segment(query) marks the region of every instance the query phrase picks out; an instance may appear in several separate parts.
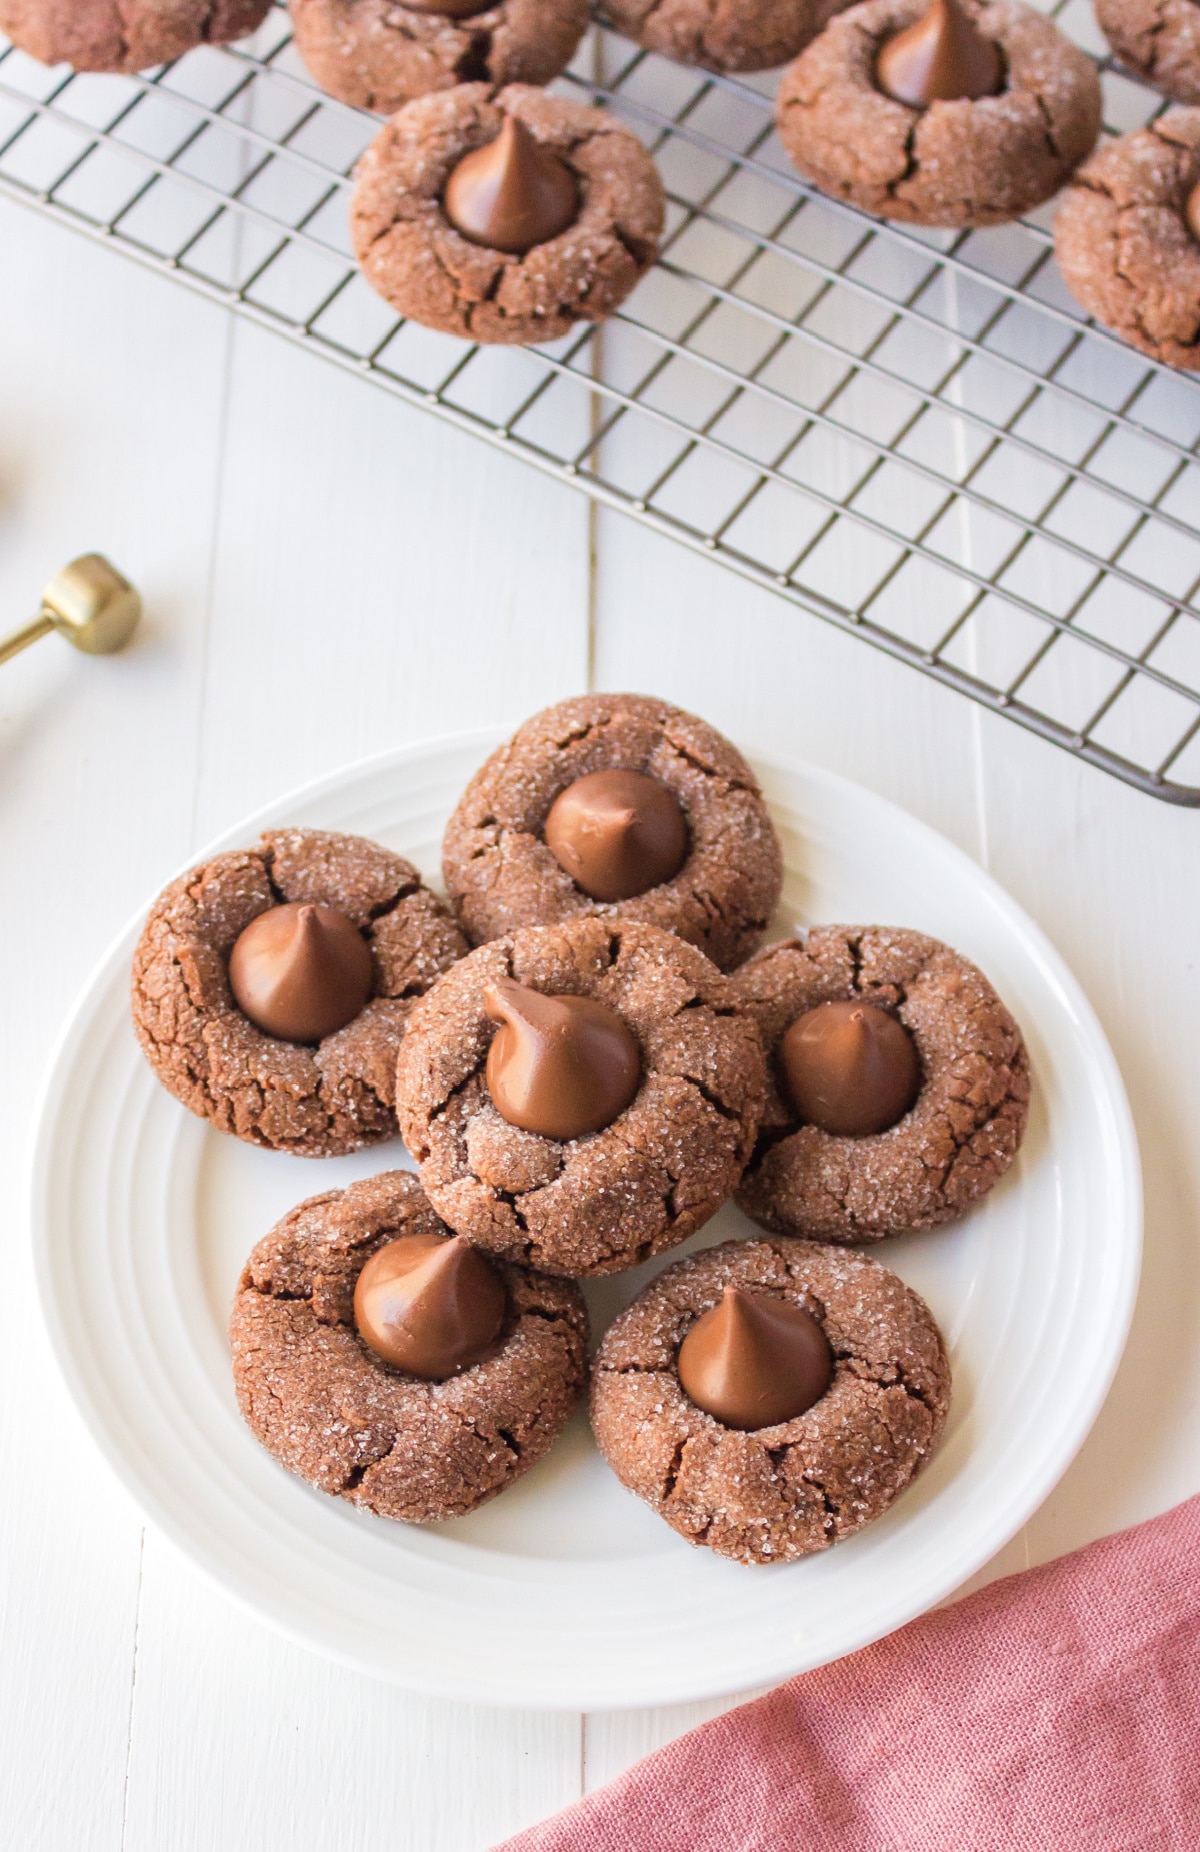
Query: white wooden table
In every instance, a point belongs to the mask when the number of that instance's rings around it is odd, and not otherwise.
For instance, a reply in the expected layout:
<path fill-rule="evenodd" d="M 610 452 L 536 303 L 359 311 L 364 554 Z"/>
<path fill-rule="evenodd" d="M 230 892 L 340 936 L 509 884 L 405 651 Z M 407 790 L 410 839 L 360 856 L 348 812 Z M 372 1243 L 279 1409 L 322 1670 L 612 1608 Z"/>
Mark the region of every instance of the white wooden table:
<path fill-rule="evenodd" d="M 23 1852 L 331 1852 L 385 1845 L 406 1852 L 477 1852 L 592 1788 L 723 1704 L 585 1717 L 491 1710 L 419 1699 L 308 1656 L 225 1602 L 143 1522 L 95 1453 L 55 1373 L 34 1299 L 25 1191 L 37 1090 L 61 1021 L 108 939 L 202 842 L 282 791 L 366 753 L 468 725 L 516 721 L 545 703 L 588 687 L 652 690 L 699 711 L 745 745 L 806 756 L 884 792 L 944 832 L 996 873 L 1072 962 L 1111 1037 L 1133 1101 L 1147 1177 L 1147 1244 L 1143 1286 L 1128 1351 L 1105 1410 L 1066 1480 L 987 1576 L 1055 1555 L 1200 1491 L 1200 818 L 1140 796 L 613 514 L 173 287 L 11 205 L 0 205 L 0 610 L 5 624 L 25 618 L 54 568 L 90 547 L 108 551 L 146 592 L 149 616 L 135 649 L 114 661 L 83 660 L 53 638 L 0 671 L 0 945 L 0 1115 L 3 1636 L 0 1659 L 0 1839 Z"/>

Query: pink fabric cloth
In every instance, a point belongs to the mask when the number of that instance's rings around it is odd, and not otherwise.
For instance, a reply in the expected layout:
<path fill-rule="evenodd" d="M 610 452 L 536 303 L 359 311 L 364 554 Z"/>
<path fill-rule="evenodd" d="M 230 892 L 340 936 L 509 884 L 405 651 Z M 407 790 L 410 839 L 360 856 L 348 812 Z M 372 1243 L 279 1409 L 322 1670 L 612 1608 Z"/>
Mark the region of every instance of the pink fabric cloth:
<path fill-rule="evenodd" d="M 1200 1852 L 1200 1504 L 1198 1497 L 1161 1517 L 1044 1566 L 1004 1579 L 848 1658 L 807 1674 L 685 1736 L 553 1819 L 510 1840 L 496 1852 L 1148 1852 Z"/>

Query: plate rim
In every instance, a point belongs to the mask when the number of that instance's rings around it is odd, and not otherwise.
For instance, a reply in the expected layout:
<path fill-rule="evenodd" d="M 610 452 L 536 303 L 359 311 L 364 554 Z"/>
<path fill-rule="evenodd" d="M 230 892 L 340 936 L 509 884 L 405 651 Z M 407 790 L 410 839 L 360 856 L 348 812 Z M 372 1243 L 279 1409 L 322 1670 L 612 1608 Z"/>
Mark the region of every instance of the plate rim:
<path fill-rule="evenodd" d="M 1020 930 L 1060 989 L 1088 1043 L 1116 1131 L 1123 1192 L 1118 1218 L 1127 1232 L 1112 1287 L 1103 1363 L 1078 1397 L 1057 1451 L 1028 1484 L 1025 1497 L 985 1526 L 953 1584 L 932 1598 L 921 1593 L 884 1634 L 868 1627 L 835 1657 L 842 1658 L 863 1649 L 950 1598 L 1001 1550 L 1042 1505 L 1078 1455 L 1107 1398 L 1123 1355 L 1136 1303 L 1143 1248 L 1144 1203 L 1141 1162 L 1133 1116 L 1118 1063 L 1094 1007 L 1061 953 L 1040 926 L 989 871 L 935 827 L 864 784 L 800 757 L 768 751 L 747 751 L 753 769 L 809 782 L 891 814 L 961 866 L 999 914 Z M 428 1668 L 381 1668 L 282 1610 L 265 1606 L 220 1562 L 212 1561 L 158 1493 L 152 1474 L 141 1471 L 93 1399 L 59 1313 L 50 1255 L 48 1176 L 53 1154 L 51 1130 L 72 1075 L 76 1042 L 90 1012 L 97 1008 L 141 929 L 149 902 L 141 904 L 104 948 L 72 1002 L 50 1052 L 36 1101 L 32 1152 L 26 1168 L 27 1209 L 39 1310 L 54 1359 L 87 1432 L 138 1509 L 203 1578 L 241 1609 L 304 1649 L 388 1684 L 429 1696 L 472 1702 L 459 1680 L 433 1677 Z M 161 885 L 277 822 L 281 806 L 293 810 L 415 759 L 474 746 L 483 754 L 510 735 L 510 727 L 491 726 L 438 734 L 350 761 L 264 803 L 198 848 Z M 486 1703 L 499 1709 L 540 1709 L 550 1712 L 599 1712 L 691 1702 L 756 1689 L 764 1680 L 697 1689 L 693 1678 L 673 1685 L 668 1675 L 647 1696 L 620 1699 L 576 1689 L 569 1697 L 552 1694 L 533 1703 L 525 1693 L 489 1693 Z M 772 1685 L 797 1675 L 783 1666 L 767 1675 Z"/>

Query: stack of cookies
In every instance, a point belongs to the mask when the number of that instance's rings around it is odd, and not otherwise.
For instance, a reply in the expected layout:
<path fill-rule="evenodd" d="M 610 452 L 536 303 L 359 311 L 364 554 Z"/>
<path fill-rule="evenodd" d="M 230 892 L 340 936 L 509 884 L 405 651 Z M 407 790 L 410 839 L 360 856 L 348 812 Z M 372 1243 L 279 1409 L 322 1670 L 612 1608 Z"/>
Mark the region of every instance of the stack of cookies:
<path fill-rule="evenodd" d="M 170 885 L 153 907 L 134 958 L 133 1014 L 140 1041 L 161 1082 L 212 1125 L 258 1146 L 322 1158 L 402 1134 L 414 1165 L 303 1201 L 257 1244 L 242 1274 L 231 1322 L 234 1379 L 244 1418 L 272 1455 L 320 1489 L 387 1518 L 425 1522 L 463 1514 L 513 1484 L 556 1440 L 590 1378 L 592 1430 L 615 1474 L 689 1540 L 746 1564 L 787 1560 L 825 1548 L 884 1511 L 931 1457 L 951 1392 L 945 1346 L 927 1306 L 861 1245 L 959 1217 L 1003 1175 L 1022 1140 L 1030 1088 L 1021 1033 L 981 972 L 949 948 L 914 931 L 825 925 L 758 950 L 781 895 L 780 844 L 752 772 L 735 748 L 702 720 L 644 696 L 584 696 L 537 714 L 475 773 L 443 840 L 447 907 L 401 857 L 359 838 L 303 829 L 268 832 L 254 849 L 217 856 Z M 623 1271 L 680 1246 L 733 1196 L 763 1232 L 677 1259 L 610 1326 L 589 1369 L 584 1279 Z"/>

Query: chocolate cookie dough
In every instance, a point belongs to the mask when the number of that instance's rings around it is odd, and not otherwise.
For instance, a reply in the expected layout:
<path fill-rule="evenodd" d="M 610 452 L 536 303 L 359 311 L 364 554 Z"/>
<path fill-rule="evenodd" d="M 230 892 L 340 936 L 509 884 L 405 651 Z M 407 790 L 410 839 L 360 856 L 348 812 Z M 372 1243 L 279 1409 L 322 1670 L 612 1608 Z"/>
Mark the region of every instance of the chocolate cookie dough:
<path fill-rule="evenodd" d="M 485 83 L 467 83 L 407 104 L 386 124 L 359 161 L 349 220 L 355 253 L 367 281 L 396 311 L 436 330 L 483 343 L 533 344 L 554 341 L 579 321 L 601 321 L 611 314 L 653 262 L 664 217 L 664 193 L 653 162 L 636 136 L 605 112 L 517 83 L 498 90 Z M 491 247 L 459 229 L 446 211 L 445 196 L 459 163 L 499 139 L 507 117 L 515 116 L 527 136 L 569 171 L 579 196 L 573 223 L 523 250 Z"/>
<path fill-rule="evenodd" d="M 269 13 L 272 0 L 0 0 L 0 28 L 16 46 L 44 64 L 68 63 L 77 70 L 134 73 L 177 58 L 201 43 L 225 44 L 251 33 Z"/>
<path fill-rule="evenodd" d="M 456 924 L 406 860 L 363 838 L 316 830 L 266 831 L 258 848 L 221 854 L 172 883 L 154 904 L 134 956 L 132 994 L 134 1027 L 149 1062 L 167 1090 L 215 1127 L 252 1143 L 312 1157 L 341 1154 L 394 1135 L 394 1074 L 397 1047 L 413 1001 L 468 948 Z M 230 982 L 230 956 L 253 921 L 277 918 L 288 902 L 309 915 L 336 909 L 370 948 L 367 1003 L 313 1046 L 278 1038 L 278 1029 L 303 1031 L 304 1023 L 275 1019 L 276 1034 L 268 1034 L 239 1006 Z M 258 1012 L 266 995 L 242 989 L 243 1000 Z M 300 959 L 301 975 L 312 968 Z"/>
<path fill-rule="evenodd" d="M 951 948 L 918 932 L 880 927 L 824 926 L 763 951 L 733 976 L 735 994 L 759 1028 L 768 1059 L 768 1092 L 758 1145 L 736 1197 L 743 1210 L 767 1229 L 837 1244 L 870 1241 L 904 1230 L 937 1226 L 961 1214 L 992 1188 L 1012 1162 L 1024 1134 L 1030 1091 L 1028 1059 L 1019 1028 L 981 971 Z M 892 1017 L 914 1042 L 922 1075 L 914 1103 L 884 1130 L 843 1136 L 801 1120 L 780 1055 L 790 1024 L 822 1005 L 851 1001 Z"/>
<path fill-rule="evenodd" d="M 869 0 L 837 16 L 785 72 L 777 100 L 779 136 L 798 169 L 824 191 L 880 216 L 930 225 L 979 226 L 1010 220 L 1051 197 L 1090 150 L 1100 129 L 1100 82 L 1092 61 L 1039 14 L 1013 0 L 960 0 L 969 29 L 999 48 L 1004 84 L 997 94 L 967 94 L 917 107 L 883 91 L 876 63 L 890 40 L 918 23 L 928 11 L 928 0 Z"/>
<path fill-rule="evenodd" d="M 1178 101 L 1189 104 L 1200 103 L 1200 9 L 1195 0 L 1095 0 L 1096 19 L 1105 37 L 1124 65 Z"/>
<path fill-rule="evenodd" d="M 606 25 L 649 50 L 681 63 L 723 72 L 754 72 L 779 66 L 800 52 L 848 0 L 716 0 L 616 0 L 600 0 L 599 15 Z"/>
<path fill-rule="evenodd" d="M 400 1049 L 396 1088 L 397 1115 L 426 1192 L 447 1224 L 488 1250 L 562 1276 L 617 1272 L 675 1245 L 704 1223 L 733 1191 L 752 1149 L 764 1095 L 763 1057 L 754 1026 L 736 1007 L 730 982 L 694 947 L 649 925 L 585 918 L 524 930 L 482 946 L 446 973 L 414 1008 Z M 640 1057 L 640 1082 L 630 1104 L 603 1128 L 565 1139 L 529 1129 L 508 1117 L 513 1101 L 489 1089 L 488 1057 L 497 1029 L 496 993 L 513 984 L 555 999 L 590 1000 L 618 1018 L 632 1034 Z"/>
<path fill-rule="evenodd" d="M 1065 282 L 1082 306 L 1132 345 L 1169 366 L 1200 369 L 1200 218 L 1195 195 L 1200 181 L 1200 109 L 1173 108 L 1150 125 L 1105 145 L 1081 168 L 1065 194 L 1055 221 L 1055 251 Z"/>
<path fill-rule="evenodd" d="M 566 68 L 588 23 L 587 0 L 448 0 L 403 4 L 396 0 L 289 0 L 295 43 L 311 75 L 325 91 L 349 105 L 390 114 L 414 98 L 470 81 L 546 84 Z"/>
<path fill-rule="evenodd" d="M 883 1513 L 925 1465 L 940 1438 L 950 1400 L 950 1372 L 941 1335 L 926 1305 L 896 1275 L 864 1256 L 778 1236 L 725 1243 L 670 1266 L 609 1328 L 594 1363 L 590 1414 L 598 1445 L 622 1483 L 653 1507 L 686 1540 L 748 1565 L 786 1561 L 825 1549 Z M 678 1354 L 699 1320 L 721 1304 L 726 1288 L 806 1313 L 824 1335 L 832 1355 L 832 1375 L 822 1393 L 799 1415 L 756 1429 L 728 1425 L 693 1402 L 679 1381 Z M 819 1375 L 807 1393 L 821 1388 Z"/>
<path fill-rule="evenodd" d="M 427 1523 L 464 1514 L 506 1489 L 545 1453 L 566 1423 L 586 1378 L 587 1313 L 577 1287 L 515 1266 L 480 1261 L 497 1277 L 505 1303 L 499 1331 L 480 1359 L 435 1381 L 394 1368 L 363 1340 L 355 1326 L 355 1286 L 372 1257 L 397 1240 L 434 1244 L 448 1234 L 410 1173 L 391 1172 L 315 1197 L 293 1209 L 253 1250 L 240 1281 L 230 1324 L 235 1389 L 242 1414 L 258 1440 L 289 1470 L 323 1491 L 388 1518 Z"/>
<path fill-rule="evenodd" d="M 750 767 L 732 745 L 704 722 L 657 699 L 633 695 L 587 695 L 563 702 L 533 717 L 477 771 L 452 817 L 443 840 L 443 866 L 447 889 L 467 933 L 476 944 L 531 924 L 592 915 L 610 922 L 639 920 L 676 933 L 704 950 L 723 970 L 735 966 L 755 948 L 780 895 L 783 861 L 773 826 Z M 613 768 L 649 775 L 677 802 L 686 825 L 683 862 L 671 876 L 617 901 L 596 899 L 596 856 L 578 869 L 593 891 L 585 891 L 548 844 L 557 835 L 550 819 L 577 785 Z M 592 803 L 593 842 L 606 821 Z"/>

